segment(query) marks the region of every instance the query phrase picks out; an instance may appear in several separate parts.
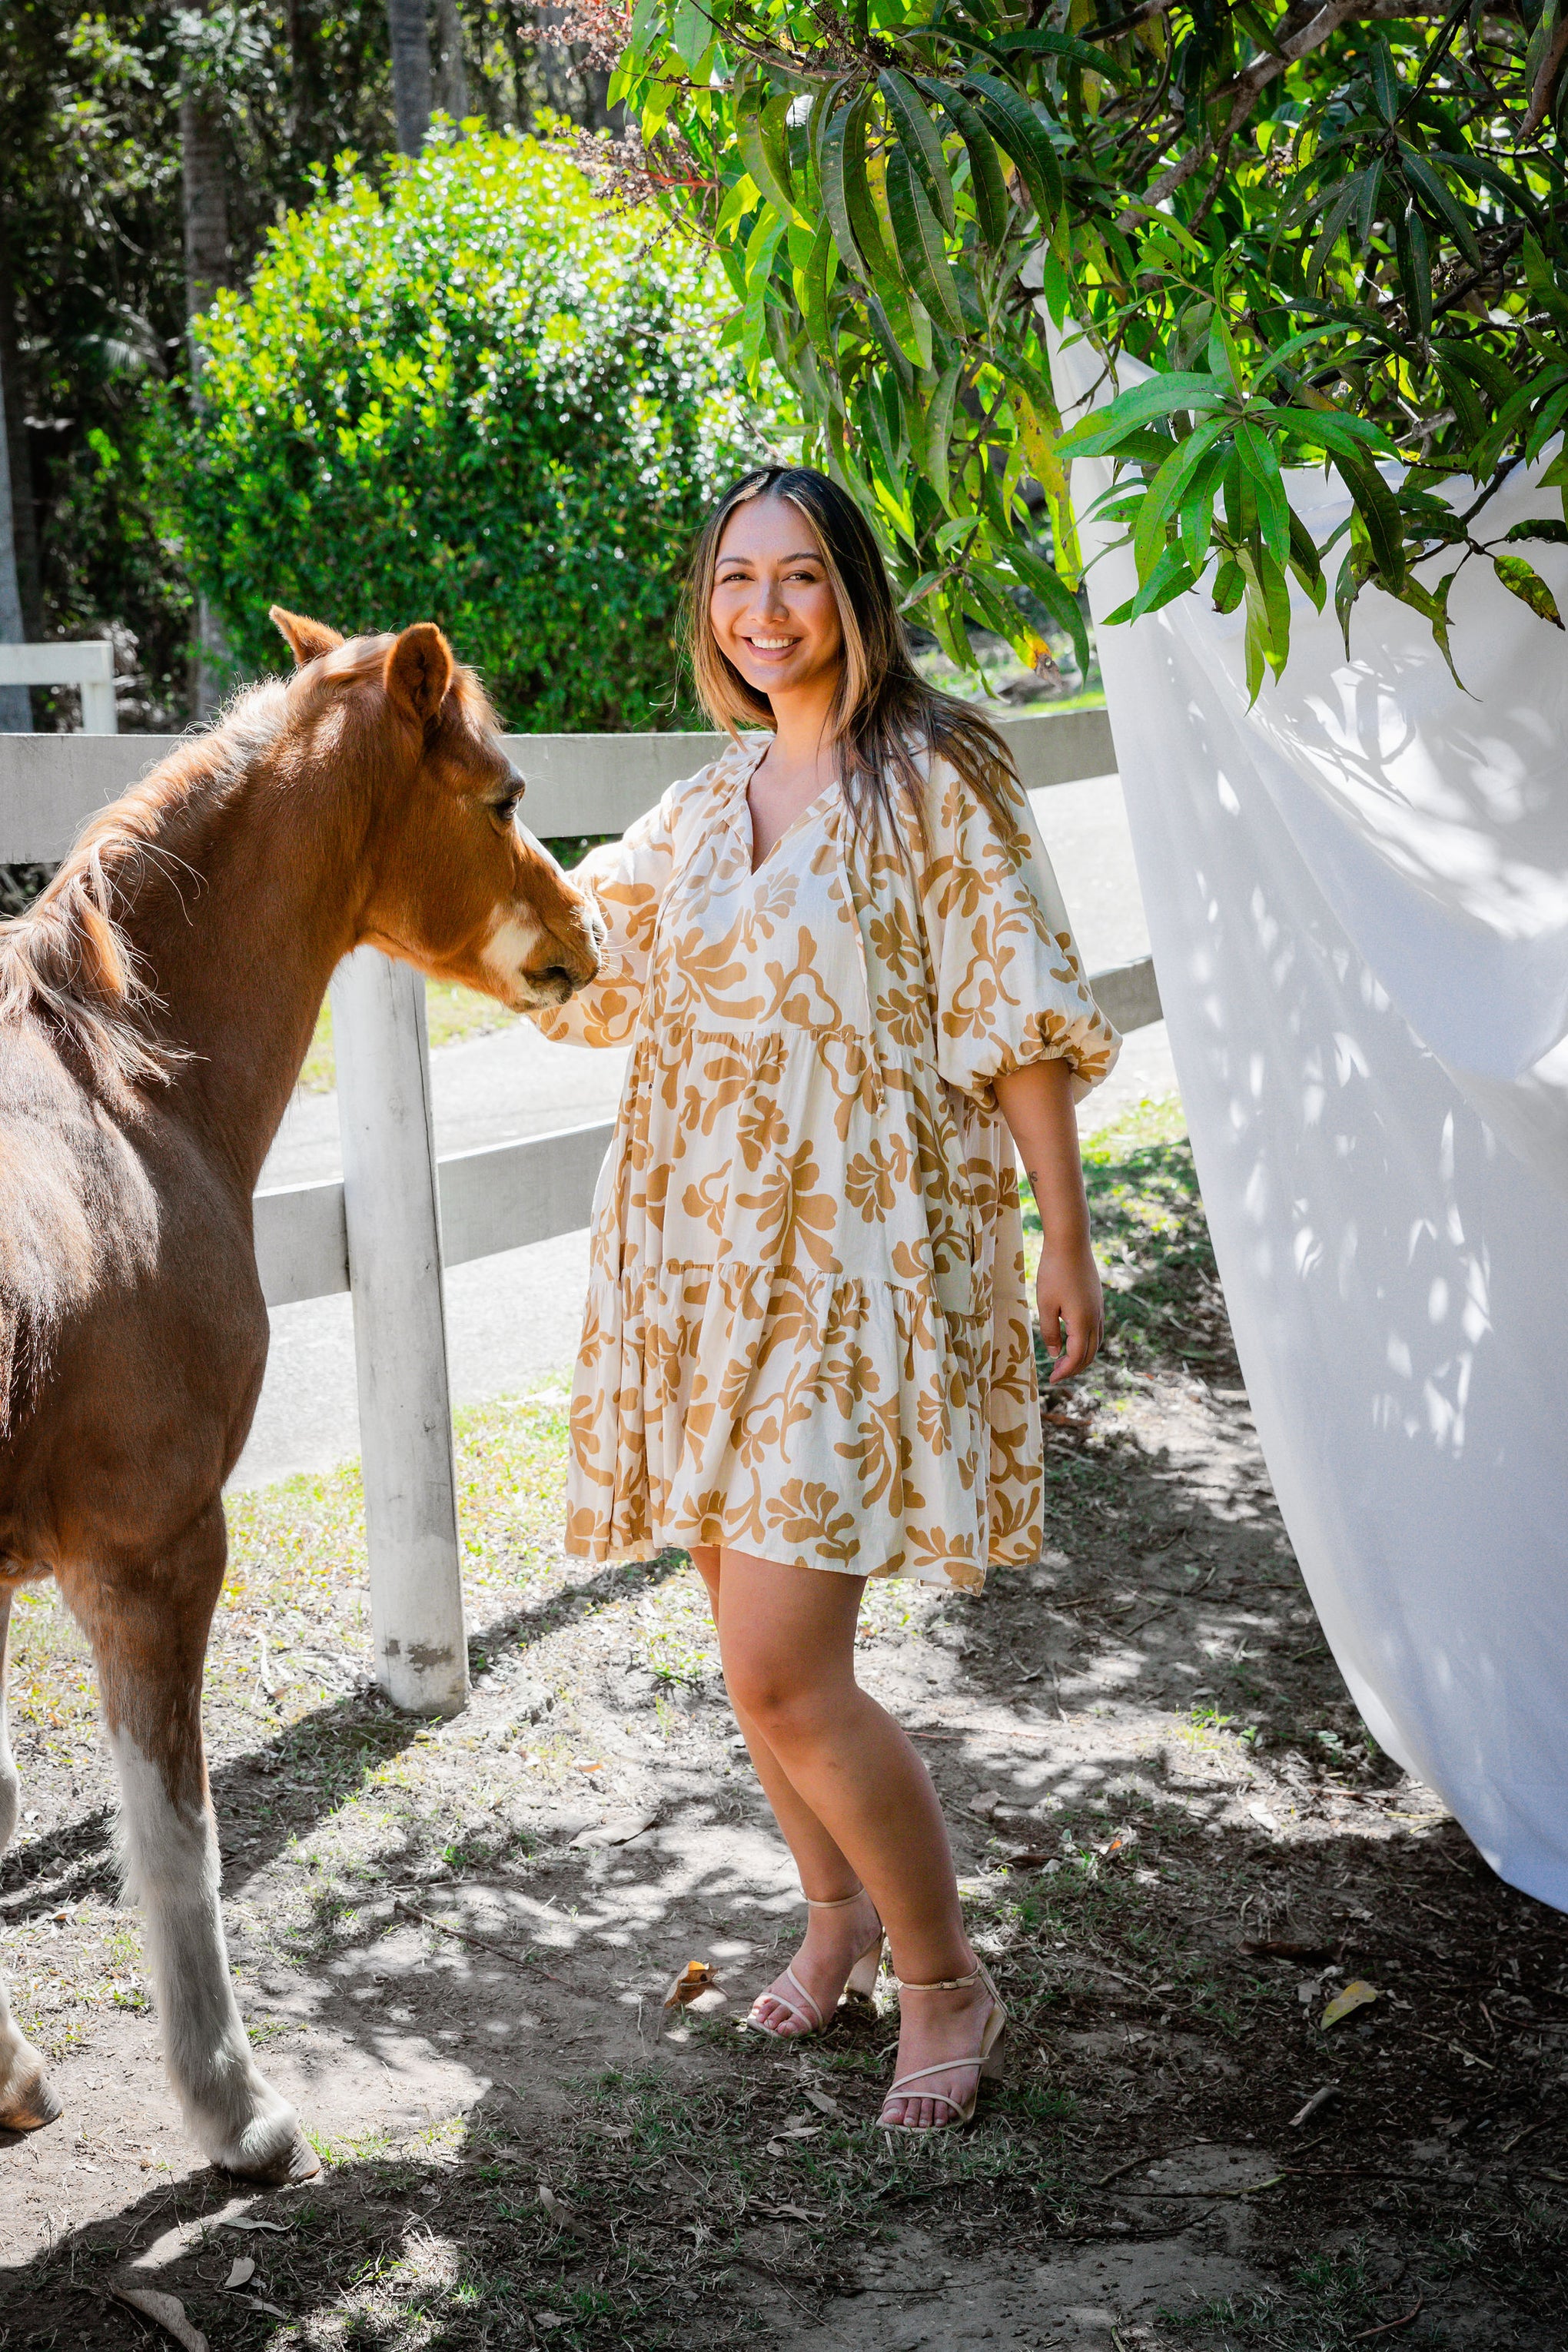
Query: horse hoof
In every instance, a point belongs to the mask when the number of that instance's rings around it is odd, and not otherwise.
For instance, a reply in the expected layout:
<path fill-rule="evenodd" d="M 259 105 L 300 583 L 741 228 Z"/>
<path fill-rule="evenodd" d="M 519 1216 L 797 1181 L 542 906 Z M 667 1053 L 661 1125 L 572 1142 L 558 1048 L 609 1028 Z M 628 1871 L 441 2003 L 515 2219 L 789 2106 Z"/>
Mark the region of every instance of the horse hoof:
<path fill-rule="evenodd" d="M 289 2142 L 275 2154 L 251 2161 L 240 2157 L 221 2161 L 217 2168 L 258 2186 L 279 2187 L 297 2185 L 317 2176 L 321 2169 L 319 2158 L 303 2134 L 296 2128 Z"/>
<path fill-rule="evenodd" d="M 63 2105 L 40 2069 L 14 2093 L 8 2095 L 0 2112 L 0 2129 L 25 2132 L 44 2128 L 60 2117 Z"/>

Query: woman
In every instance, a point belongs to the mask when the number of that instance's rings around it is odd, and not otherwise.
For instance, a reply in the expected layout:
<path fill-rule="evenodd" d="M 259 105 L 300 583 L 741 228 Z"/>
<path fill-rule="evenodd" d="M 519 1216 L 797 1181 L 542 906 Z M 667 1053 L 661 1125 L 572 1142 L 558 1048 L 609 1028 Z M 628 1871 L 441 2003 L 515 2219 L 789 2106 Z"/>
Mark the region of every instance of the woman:
<path fill-rule="evenodd" d="M 610 931 L 599 981 L 538 1021 L 552 1038 L 635 1048 L 595 1213 L 592 1285 L 574 1391 L 569 1552 L 599 1562 L 686 1548 L 709 1587 L 730 1698 L 811 1906 L 804 1944 L 750 2020 L 779 2038 L 820 2032 L 846 1990 L 874 1984 L 885 1930 L 900 1993 L 900 2047 L 883 2125 L 917 2131 L 968 2121 L 1005 2015 L 966 1937 L 942 1817 L 928 1772 L 904 1735 L 853 1679 L 853 1636 L 867 1576 L 897 1574 L 978 1592 L 988 1565 L 1035 1559 L 1042 1546 L 1041 1433 L 1014 1169 L 1015 1142 L 1034 1186 L 1046 1234 L 1037 1296 L 1059 1381 L 1093 1360 L 1103 1317 L 1079 1168 L 1073 1100 L 1110 1068 L 1119 1041 L 1089 997 L 1052 878 L 1033 858 L 1017 784 L 1002 741 L 973 709 L 931 691 L 914 670 L 874 539 L 851 500 L 819 473 L 771 467 L 740 483 L 710 518 L 693 564 L 689 632 L 699 690 L 733 747 L 574 875 L 595 892 Z"/>

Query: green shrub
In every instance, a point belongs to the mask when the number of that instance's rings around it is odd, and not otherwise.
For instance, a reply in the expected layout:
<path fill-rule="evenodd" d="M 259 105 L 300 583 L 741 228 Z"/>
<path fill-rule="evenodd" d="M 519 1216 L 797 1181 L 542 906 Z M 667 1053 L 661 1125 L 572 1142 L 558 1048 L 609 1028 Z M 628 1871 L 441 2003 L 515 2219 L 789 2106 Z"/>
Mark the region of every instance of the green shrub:
<path fill-rule="evenodd" d="M 526 732 L 668 726 L 677 689 L 674 629 L 679 576 L 700 516 L 718 489 L 759 453 L 737 364 L 721 347 L 721 320 L 731 305 L 721 276 L 657 215 L 609 208 L 563 152 L 531 138 L 450 132 L 379 190 L 350 164 L 333 193 L 275 229 L 246 297 L 222 297 L 205 322 L 202 409 L 170 438 L 166 479 L 192 576 L 217 609 L 239 671 L 276 668 L 279 648 L 266 614 L 276 601 L 351 633 L 435 618 L 484 677 L 508 725 Z"/>

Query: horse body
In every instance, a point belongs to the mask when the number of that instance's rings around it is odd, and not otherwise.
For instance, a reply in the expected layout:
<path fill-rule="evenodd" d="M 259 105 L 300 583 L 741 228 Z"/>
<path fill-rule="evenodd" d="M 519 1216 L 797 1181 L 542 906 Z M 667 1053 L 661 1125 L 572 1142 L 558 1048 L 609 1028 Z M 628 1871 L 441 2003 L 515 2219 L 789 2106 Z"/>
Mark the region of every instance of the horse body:
<path fill-rule="evenodd" d="M 170 2068 L 193 2129 L 211 2160 L 253 2179 L 301 2178 L 317 2168 L 295 2116 L 256 2069 L 234 1999 L 219 1914 L 217 1851 L 200 1728 L 202 1662 L 226 1558 L 220 1492 L 247 1437 L 265 1365 L 268 1325 L 253 1255 L 251 1197 L 339 957 L 364 941 L 517 1003 L 561 1001 L 597 968 L 597 933 L 587 904 L 512 818 L 520 789 L 481 697 L 432 627 L 345 646 L 331 632 L 279 614 L 300 668 L 289 686 L 256 688 L 216 733 L 184 747 L 91 826 L 33 911 L 0 929 L 0 1853 L 14 1832 L 19 1789 L 5 1731 L 5 1640 L 13 1593 L 22 1581 L 51 1574 L 92 1644 L 121 1794 L 129 1886 L 142 1905 Z M 59 2111 L 0 1989 L 0 2126 L 30 2127 Z"/>

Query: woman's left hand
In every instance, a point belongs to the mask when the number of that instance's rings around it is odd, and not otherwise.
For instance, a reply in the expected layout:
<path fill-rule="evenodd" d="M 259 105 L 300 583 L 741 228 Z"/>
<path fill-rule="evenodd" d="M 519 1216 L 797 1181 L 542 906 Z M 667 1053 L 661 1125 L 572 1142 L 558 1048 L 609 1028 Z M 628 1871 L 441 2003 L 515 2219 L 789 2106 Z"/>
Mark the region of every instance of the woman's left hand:
<path fill-rule="evenodd" d="M 1085 1370 L 1096 1358 L 1103 1335 L 1104 1315 L 1102 1286 L 1088 1238 L 1043 1251 L 1036 1286 L 1040 1326 L 1047 1353 L 1061 1349 L 1048 1377 L 1053 1386 Z"/>

